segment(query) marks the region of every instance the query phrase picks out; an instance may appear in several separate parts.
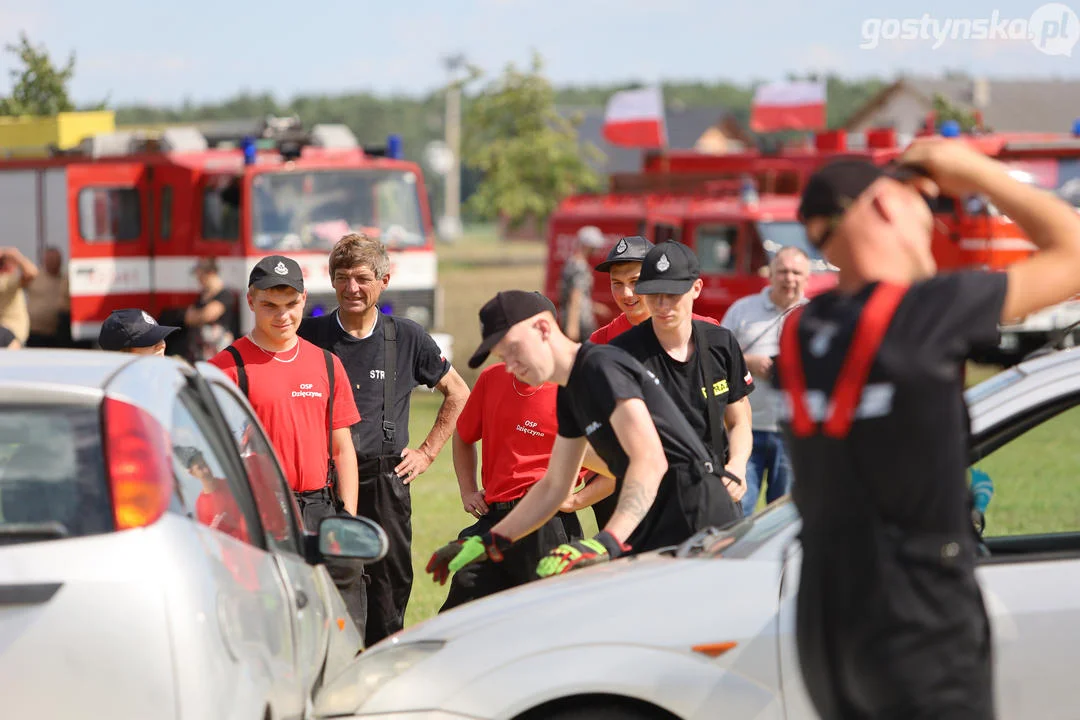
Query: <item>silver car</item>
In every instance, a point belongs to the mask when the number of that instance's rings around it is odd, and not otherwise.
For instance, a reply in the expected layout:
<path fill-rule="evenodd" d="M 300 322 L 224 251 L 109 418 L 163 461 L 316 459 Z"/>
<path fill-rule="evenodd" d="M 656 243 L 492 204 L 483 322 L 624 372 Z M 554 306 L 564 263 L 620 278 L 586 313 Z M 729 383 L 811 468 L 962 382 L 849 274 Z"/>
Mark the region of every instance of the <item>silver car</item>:
<path fill-rule="evenodd" d="M 815 717 L 800 674 L 793 632 L 800 565 L 799 518 L 794 504 L 784 500 L 726 530 L 704 532 L 680 546 L 570 573 L 467 604 L 381 642 L 361 656 L 362 696 L 359 717 L 399 720 L 483 718 L 487 719 L 778 720 Z M 1045 499 L 1043 527 L 1025 529 L 1026 519 L 1000 515 L 1012 529 L 995 533 L 993 502 L 985 542 L 988 553 L 977 570 L 994 630 L 998 718 L 1007 719 L 1073 720 L 1080 716 L 1076 675 L 1080 662 L 1080 501 L 1077 483 L 1080 453 L 1069 439 L 1080 432 L 1080 352 L 1079 348 L 1026 362 L 968 391 L 973 433 L 972 459 L 998 479 L 998 499 L 1009 490 Z M 1059 481 L 1057 494 L 1037 495 L 1052 480 Z"/>
<path fill-rule="evenodd" d="M 354 569 L 385 554 L 387 539 L 378 525 L 359 518 L 324 519 L 317 536 L 303 534 L 295 504 L 267 438 L 247 402 L 223 373 L 206 363 L 195 368 L 171 359 L 99 352 L 26 350 L 0 353 L 0 699 L 5 717 L 211 718 L 255 720 L 348 714 L 359 703 L 352 695 L 361 640 L 323 563 L 335 562 Z"/>

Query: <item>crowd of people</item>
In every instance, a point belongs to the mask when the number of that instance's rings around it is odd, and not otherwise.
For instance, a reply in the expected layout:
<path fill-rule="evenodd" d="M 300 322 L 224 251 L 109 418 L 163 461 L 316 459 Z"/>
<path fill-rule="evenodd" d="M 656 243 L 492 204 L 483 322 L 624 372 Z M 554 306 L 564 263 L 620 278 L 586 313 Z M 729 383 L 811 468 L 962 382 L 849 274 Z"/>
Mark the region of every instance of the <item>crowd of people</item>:
<path fill-rule="evenodd" d="M 618 317 L 595 329 L 590 304 L 592 276 L 579 246 L 566 267 L 561 310 L 538 292 L 501 291 L 479 310 L 482 340 L 467 363 L 475 370 L 495 356 L 470 390 L 421 325 L 381 311 L 378 299 L 392 280 L 385 246 L 361 234 L 345 234 L 331 250 L 327 264 L 339 307 L 327 316 L 305 317 L 306 290 L 299 264 L 279 254 L 262 258 L 250 271 L 246 299 L 255 327 L 241 338 L 235 327 L 238 310 L 209 259 L 196 266 L 201 294 L 183 316 L 195 360 L 207 358 L 237 384 L 267 430 L 309 531 L 333 513 L 361 514 L 380 523 L 390 539 L 389 555 L 362 571 L 333 573 L 351 614 L 369 646 L 400 630 L 413 585 L 411 488 L 449 441 L 462 504 L 472 523 L 432 554 L 425 570 L 439 583 L 451 583 L 443 610 L 549 575 L 686 541 L 704 528 L 731 524 L 766 502 L 791 492 L 803 518 L 798 637 L 801 665 L 814 703 L 824 717 L 992 717 L 989 627 L 975 579 L 962 366 L 971 349 L 995 340 L 999 324 L 1080 293 L 1080 218 L 1063 202 L 1011 178 L 998 164 L 959 143 L 919 140 L 889 169 L 853 160 L 834 161 L 809 178 L 798 213 L 811 241 L 838 270 L 838 287 L 809 301 L 805 294 L 811 259 L 798 247 L 784 247 L 770 258 L 768 287 L 733 304 L 721 321 L 692 313 L 703 286 L 697 255 L 684 244 L 623 236 L 594 270 L 607 274 Z M 941 192 L 955 196 L 983 192 L 1027 232 L 1039 251 L 1004 273 L 975 271 L 937 275 L 931 251 L 932 197 Z M 40 293 L 37 267 L 16 250 L 0 250 L 0 324 L 15 343 L 57 334 L 63 300 L 57 255 L 47 255 Z M 160 325 L 143 310 L 116 310 L 103 325 L 98 343 L 106 350 L 162 355 L 177 326 Z M 440 391 L 443 402 L 427 435 L 413 445 L 408 433 L 411 392 L 420 385 Z M 30 314 L 21 298 L 24 287 L 54 304 Z M 575 512 L 590 508 L 599 532 L 586 538 Z M 203 467 L 190 453 L 192 473 Z"/>

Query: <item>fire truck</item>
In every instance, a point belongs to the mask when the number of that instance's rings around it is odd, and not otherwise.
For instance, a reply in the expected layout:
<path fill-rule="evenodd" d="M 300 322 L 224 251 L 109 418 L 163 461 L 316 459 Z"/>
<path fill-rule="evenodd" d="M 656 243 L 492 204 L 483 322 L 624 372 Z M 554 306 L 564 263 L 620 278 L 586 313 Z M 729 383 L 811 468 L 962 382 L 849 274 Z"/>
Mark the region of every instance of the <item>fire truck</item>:
<path fill-rule="evenodd" d="M 900 156 L 902 149 L 892 129 L 875 129 L 853 139 L 841 130 L 817 134 L 812 145 L 786 148 L 770 153 L 753 150 L 719 156 L 681 150 L 645 156 L 641 172 L 611 175 L 609 192 L 601 195 L 576 195 L 564 200 L 549 219 L 546 294 L 557 303 L 559 274 L 580 232 L 601 233 L 607 242 L 590 253 L 589 262 L 598 263 L 622 235 L 643 235 L 655 242 L 674 240 L 686 243 L 697 252 L 705 285 L 694 311 L 720 318 L 735 300 L 765 288 L 768 262 L 779 248 L 794 244 L 810 255 L 812 272 L 807 292 L 811 296 L 835 286 L 834 269 L 810 246 L 796 216 L 799 194 L 811 174 L 829 160 L 841 157 L 863 157 L 881 165 Z M 938 212 L 932 250 L 942 271 L 976 266 L 999 270 L 1031 254 L 1035 248 L 1012 221 L 984 198 L 944 199 Z M 1080 208 L 1080 136 L 1037 134 L 970 135 L 964 139 L 1009 166 L 1015 177 L 1055 192 Z M 1072 324 L 1080 320 L 1080 303 L 1075 299 L 1024 318 L 1022 322 L 1001 328 L 1001 345 L 978 360 L 1009 365 L 1052 339 L 1069 344 L 1080 338 Z M 618 312 L 609 294 L 607 276 L 596 274 L 593 300 Z"/>
<path fill-rule="evenodd" d="M 198 295 L 192 268 L 199 257 L 216 257 L 225 285 L 235 292 L 240 315 L 240 333 L 250 331 L 254 318 L 243 299 L 249 270 L 260 257 L 280 253 L 295 259 L 303 270 L 308 291 L 307 313 L 318 316 L 337 307 L 327 265 L 328 250 L 345 233 L 359 230 L 382 240 L 391 258 L 392 282 L 382 297 L 383 309 L 410 318 L 430 331 L 440 325 L 434 235 L 421 168 L 402 159 L 399 138 L 391 135 L 385 148 L 362 147 L 345 125 L 316 125 L 306 131 L 295 118 L 268 118 L 253 124 L 236 123 L 203 132 L 193 126 L 97 133 L 66 150 L 54 148 L 43 157 L 0 159 L 0 217 L 4 218 L 1 245 L 15 245 L 33 259 L 48 245 L 59 248 L 66 262 L 71 294 L 71 330 L 74 341 L 94 342 L 107 315 L 117 308 L 136 307 L 147 310 L 165 324 L 180 324 L 184 310 Z M 449 353 L 449 336 L 432 333 L 441 347 Z"/>

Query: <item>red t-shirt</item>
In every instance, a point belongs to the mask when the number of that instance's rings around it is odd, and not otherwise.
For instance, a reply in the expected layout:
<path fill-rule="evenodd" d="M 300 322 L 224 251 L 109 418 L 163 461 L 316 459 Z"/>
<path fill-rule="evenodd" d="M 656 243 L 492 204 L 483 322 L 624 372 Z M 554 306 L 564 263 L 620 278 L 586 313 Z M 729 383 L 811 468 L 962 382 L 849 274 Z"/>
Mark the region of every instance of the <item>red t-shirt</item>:
<path fill-rule="evenodd" d="M 277 454 L 291 489 L 298 492 L 316 490 L 325 487 L 328 467 L 327 446 L 327 398 L 330 392 L 323 351 L 310 342 L 298 338 L 298 348 L 275 355 L 289 362 L 276 360 L 245 337 L 234 343 L 243 360 L 248 380 L 249 401 L 267 432 Z M 360 421 L 348 378 L 339 359 L 332 355 L 335 375 L 334 430 L 348 427 Z M 238 381 L 236 366 L 230 353 L 223 351 L 209 361 L 223 370 L 234 382 Z"/>
<path fill-rule="evenodd" d="M 196 499 L 196 517 L 199 522 L 211 528 L 225 533 L 243 542 L 249 542 L 245 519 L 235 499 L 229 490 L 225 488 L 209 492 L 201 492 Z"/>
<path fill-rule="evenodd" d="M 485 502 L 506 502 L 520 498 L 543 476 L 547 468 L 558 427 L 556 416 L 556 383 L 545 383 L 537 389 L 519 381 L 506 371 L 504 363 L 496 363 L 482 371 L 457 422 L 456 430 L 466 443 L 482 442 L 482 460 L 481 473 Z"/>
<path fill-rule="evenodd" d="M 608 324 L 594 331 L 590 337 L 590 341 L 596 344 L 607 344 L 614 338 L 633 327 L 625 313 L 621 314 Z M 692 315 L 693 319 L 708 322 L 718 326 L 721 324 L 714 318 L 693 313 Z"/>

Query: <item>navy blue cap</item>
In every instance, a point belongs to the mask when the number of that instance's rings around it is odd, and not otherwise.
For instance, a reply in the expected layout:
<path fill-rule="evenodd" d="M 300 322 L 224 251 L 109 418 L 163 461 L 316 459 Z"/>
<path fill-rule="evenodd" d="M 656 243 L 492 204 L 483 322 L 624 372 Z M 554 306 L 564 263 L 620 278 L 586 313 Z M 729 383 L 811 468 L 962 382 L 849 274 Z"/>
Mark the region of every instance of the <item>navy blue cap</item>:
<path fill-rule="evenodd" d="M 601 272 L 608 272 L 612 265 L 623 262 L 643 262 L 646 255 L 654 245 L 647 238 L 640 236 L 628 236 L 620 239 L 612 248 L 604 261 L 595 266 L 595 270 Z"/>
<path fill-rule="evenodd" d="M 100 333 L 98 342 L 103 350 L 118 351 L 134 348 L 152 347 L 172 333 L 180 329 L 179 327 L 159 325 L 151 315 L 141 309 L 120 309 L 112 312 L 103 324 Z"/>
<path fill-rule="evenodd" d="M 700 267 L 697 256 L 692 249 L 679 242 L 668 241 L 653 247 L 645 257 L 639 277 L 634 290 L 637 295 L 652 294 L 666 294 L 679 295 L 687 293 L 700 276 Z"/>
<path fill-rule="evenodd" d="M 4 326 L 0 326 L 0 348 L 8 348 L 16 339 L 16 337 L 10 329 Z"/>
<path fill-rule="evenodd" d="M 294 288 L 300 293 L 304 293 L 304 281 L 301 269 L 296 261 L 281 255 L 270 255 L 260 260 L 250 272 L 248 285 L 257 289 L 268 289 L 273 287 L 286 286 Z"/>

